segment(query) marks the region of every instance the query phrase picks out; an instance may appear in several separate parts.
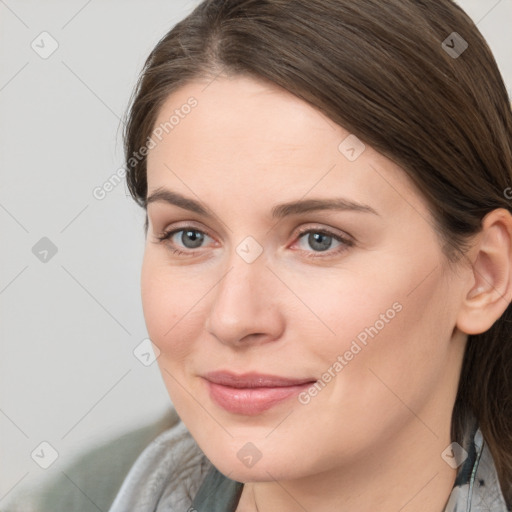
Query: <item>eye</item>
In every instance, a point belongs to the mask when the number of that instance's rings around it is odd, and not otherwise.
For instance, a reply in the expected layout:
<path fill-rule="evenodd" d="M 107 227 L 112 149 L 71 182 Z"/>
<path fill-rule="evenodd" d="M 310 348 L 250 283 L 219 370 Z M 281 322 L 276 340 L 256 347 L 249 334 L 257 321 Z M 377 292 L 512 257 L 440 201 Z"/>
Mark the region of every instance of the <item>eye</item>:
<path fill-rule="evenodd" d="M 355 244 L 352 240 L 323 228 L 311 228 L 307 229 L 303 229 L 298 233 L 299 247 L 305 254 L 309 258 L 327 257 L 337 255 Z M 208 234 L 192 226 L 186 226 L 179 229 L 166 231 L 156 236 L 157 240 L 161 243 L 166 242 L 174 254 L 182 256 L 191 256 L 195 254 L 195 250 L 201 248 L 206 239 L 214 240 Z M 331 250 L 334 244 L 335 249 Z"/>
<path fill-rule="evenodd" d="M 324 257 L 321 253 L 327 253 L 327 256 L 333 256 L 339 254 L 355 244 L 347 237 L 343 237 L 328 230 L 324 229 L 312 229 L 310 228 L 301 230 L 298 237 L 301 250 L 309 251 L 307 246 L 314 250 L 305 256 L 314 258 L 319 257 Z M 336 249 L 334 250 L 330 250 L 333 246 L 334 242 Z"/>
<path fill-rule="evenodd" d="M 167 231 L 155 236 L 159 242 L 163 242 L 168 241 L 173 253 L 181 255 L 189 255 L 195 251 L 193 250 L 200 248 L 203 241 L 207 238 L 212 239 L 206 233 L 191 226 L 188 226 L 184 228 Z M 183 247 L 187 251 L 182 251 L 179 247 Z"/>

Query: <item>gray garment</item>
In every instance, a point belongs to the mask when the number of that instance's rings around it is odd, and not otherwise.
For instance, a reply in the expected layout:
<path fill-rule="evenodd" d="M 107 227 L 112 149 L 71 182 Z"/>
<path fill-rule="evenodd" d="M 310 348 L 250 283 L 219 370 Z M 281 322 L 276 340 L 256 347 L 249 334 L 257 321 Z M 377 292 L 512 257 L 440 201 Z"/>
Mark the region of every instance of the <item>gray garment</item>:
<path fill-rule="evenodd" d="M 465 447 L 469 454 L 465 464 L 460 467 L 455 484 L 444 512 L 508 512 L 512 509 L 507 508 L 500 486 L 493 459 L 489 449 L 483 438 L 481 431 L 478 429 L 473 437 Z"/>
<path fill-rule="evenodd" d="M 131 470 L 109 512 L 216 512 L 234 512 L 244 484 L 231 480 L 218 472 L 201 451 L 182 422 L 180 422 L 153 441 L 141 455 Z M 467 425 L 463 446 L 469 456 L 459 468 L 454 486 L 444 512 L 508 512 L 499 484 L 492 456 L 474 420 Z"/>
<path fill-rule="evenodd" d="M 212 466 L 193 439 L 183 423 L 179 421 L 176 425 L 160 435 L 145 449 L 131 469 L 108 512 L 165 512 L 186 512 L 192 504 L 192 500 L 208 471 Z"/>

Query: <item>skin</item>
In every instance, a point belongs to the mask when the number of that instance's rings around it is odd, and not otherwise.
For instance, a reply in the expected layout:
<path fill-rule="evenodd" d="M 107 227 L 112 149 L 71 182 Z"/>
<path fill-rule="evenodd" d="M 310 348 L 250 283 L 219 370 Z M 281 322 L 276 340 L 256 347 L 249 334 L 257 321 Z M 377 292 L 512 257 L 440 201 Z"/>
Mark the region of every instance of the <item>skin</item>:
<path fill-rule="evenodd" d="M 467 334 L 486 331 L 503 312 L 511 298 L 510 272 L 512 220 L 505 210 L 496 210 L 486 217 L 484 227 L 464 261 L 455 266 L 447 264 L 424 200 L 401 168 L 368 146 L 355 161 L 349 161 L 337 147 L 350 133 L 298 98 L 277 87 L 246 77 L 220 77 L 212 81 L 193 81 L 170 95 L 160 111 L 156 125 L 164 122 L 193 95 L 199 104 L 148 153 L 148 195 L 163 187 L 200 202 L 212 214 L 211 218 L 159 200 L 147 205 L 149 225 L 141 278 L 143 308 L 149 335 L 160 351 L 158 363 L 173 405 L 206 456 L 224 474 L 245 484 L 237 512 L 261 511 L 334 510 L 425 512 L 443 510 L 457 473 L 440 456 L 450 442 L 450 422 Z M 288 377 L 320 379 L 366 327 L 370 327 L 397 302 L 402 308 L 306 405 L 294 397 L 254 417 L 228 412 L 211 400 L 202 374 L 217 370 L 266 373 Z M 371 206 L 377 213 L 325 210 L 272 219 L 271 210 L 276 204 L 303 199 L 322 199 L 341 197 Z M 298 229 L 327 230 L 354 242 L 348 245 L 329 238 L 324 252 Z M 250 235 L 264 251 L 250 264 L 237 253 L 237 246 Z M 261 453 L 260 461 L 248 468 L 236 455 L 250 441 Z M 193 250 L 193 241 L 182 230 L 166 241 L 157 241 L 160 233 L 181 229 L 205 232 L 203 244 Z"/>

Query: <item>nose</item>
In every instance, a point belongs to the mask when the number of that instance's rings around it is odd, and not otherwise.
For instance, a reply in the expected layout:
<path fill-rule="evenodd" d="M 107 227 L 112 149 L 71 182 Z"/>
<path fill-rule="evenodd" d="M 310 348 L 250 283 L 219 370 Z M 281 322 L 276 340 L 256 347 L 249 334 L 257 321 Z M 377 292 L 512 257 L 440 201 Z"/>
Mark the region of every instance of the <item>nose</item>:
<path fill-rule="evenodd" d="M 279 304 L 283 285 L 266 265 L 266 261 L 263 255 L 251 263 L 246 262 L 234 250 L 228 269 L 215 288 L 211 291 L 212 303 L 205 325 L 206 330 L 222 343 L 238 348 L 270 342 L 280 338 L 284 327 L 283 311 Z"/>

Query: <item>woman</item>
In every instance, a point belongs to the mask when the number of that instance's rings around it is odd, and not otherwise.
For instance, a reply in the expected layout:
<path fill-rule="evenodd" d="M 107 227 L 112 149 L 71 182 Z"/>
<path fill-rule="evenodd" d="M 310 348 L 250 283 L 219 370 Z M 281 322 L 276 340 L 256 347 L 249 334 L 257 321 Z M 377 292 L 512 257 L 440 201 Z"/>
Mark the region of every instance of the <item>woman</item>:
<path fill-rule="evenodd" d="M 132 103 L 125 134 L 129 190 L 146 212 L 146 248 L 142 271 L 142 301 L 149 335 L 159 351 L 158 363 L 169 395 L 182 421 L 154 441 L 134 465 L 111 508 L 113 512 L 180 510 L 248 512 L 330 510 L 443 512 L 510 509 L 512 501 L 512 420 L 511 380 L 512 218 L 507 191 L 512 182 L 512 116 L 507 93 L 491 52 L 473 22 L 451 0 L 206 0 L 164 37 L 149 56 Z"/>

